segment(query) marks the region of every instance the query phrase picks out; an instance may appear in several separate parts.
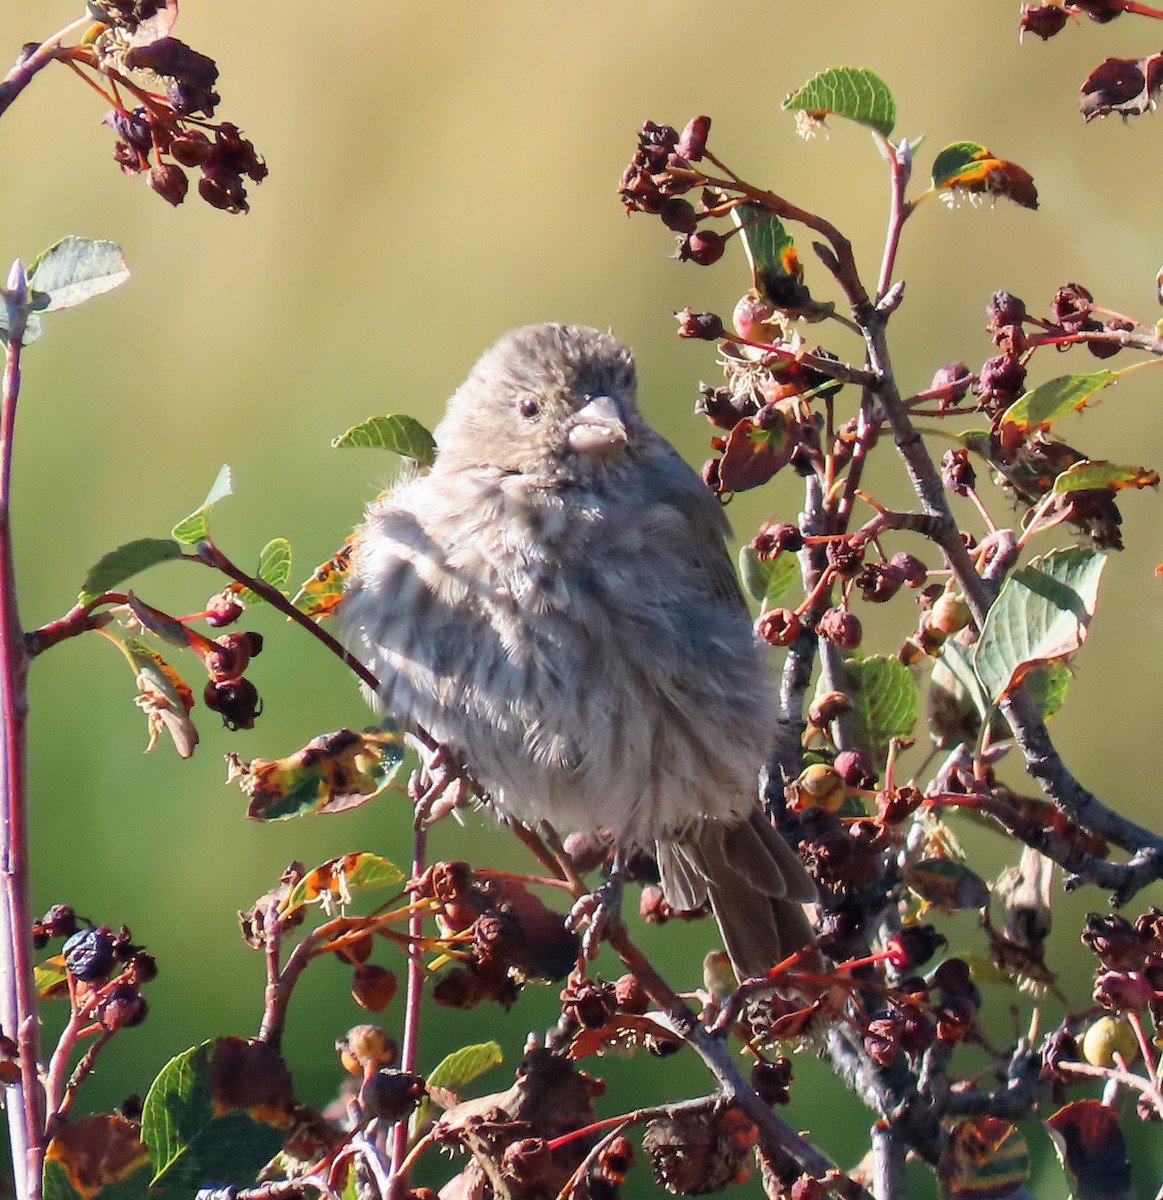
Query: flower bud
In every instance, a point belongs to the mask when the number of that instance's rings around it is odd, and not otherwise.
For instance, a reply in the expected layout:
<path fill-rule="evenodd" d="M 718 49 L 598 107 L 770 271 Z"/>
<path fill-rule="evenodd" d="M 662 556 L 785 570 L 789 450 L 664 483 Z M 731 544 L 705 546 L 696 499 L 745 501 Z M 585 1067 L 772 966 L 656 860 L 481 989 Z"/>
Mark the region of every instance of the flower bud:
<path fill-rule="evenodd" d="M 217 682 L 209 680 L 204 689 L 203 700 L 207 707 L 221 715 L 225 727 L 233 732 L 254 727 L 255 721 L 262 711 L 262 704 L 255 687 L 249 680 L 242 678 Z"/>
<path fill-rule="evenodd" d="M 966 396 L 971 380 L 971 374 L 967 365 L 959 360 L 943 365 L 934 373 L 929 389 L 934 391 L 948 389 L 941 402 L 947 405 L 959 403 Z"/>
<path fill-rule="evenodd" d="M 890 569 L 902 571 L 905 585 L 911 588 L 916 588 L 924 586 L 927 580 L 927 569 L 921 561 L 909 553 L 901 551 L 893 554 L 889 560 Z"/>
<path fill-rule="evenodd" d="M 704 157 L 706 142 L 711 124 L 711 117 L 704 115 L 699 115 L 692 118 L 683 129 L 675 147 L 675 152 L 690 162 L 698 162 Z"/>
<path fill-rule="evenodd" d="M 395 1064 L 398 1056 L 398 1045 L 381 1026 L 370 1024 L 361 1024 L 353 1027 L 335 1044 L 345 1070 L 354 1075 L 365 1075 L 377 1067 Z"/>
<path fill-rule="evenodd" d="M 137 988 L 126 984 L 119 984 L 110 990 L 99 1006 L 98 1018 L 102 1026 L 109 1032 L 142 1024 L 148 1012 L 148 1004 Z"/>
<path fill-rule="evenodd" d="M 898 971 L 915 971 L 929 961 L 941 946 L 947 945 L 947 939 L 930 924 L 916 923 L 904 926 L 892 934 L 886 945 L 887 961 Z"/>
<path fill-rule="evenodd" d="M 175 163 L 157 161 L 151 166 L 147 178 L 148 186 L 174 207 L 184 202 L 188 187 L 188 180 L 182 168 Z"/>
<path fill-rule="evenodd" d="M 789 1104 L 790 1096 L 789 1090 L 793 1077 L 791 1060 L 785 1056 L 781 1056 L 773 1061 L 759 1060 L 753 1065 L 751 1073 L 751 1085 L 763 1101 L 770 1106 Z"/>
<path fill-rule="evenodd" d="M 866 752 L 862 747 L 842 751 L 837 755 L 833 765 L 835 770 L 849 789 L 869 789 L 875 782 L 876 777 L 873 771 Z"/>
<path fill-rule="evenodd" d="M 968 605 L 963 597 L 944 591 L 927 615 L 926 622 L 927 627 L 947 636 L 954 634 L 965 628 L 970 624 L 972 617 Z"/>
<path fill-rule="evenodd" d="M 425 1082 L 423 1077 L 412 1073 L 384 1067 L 376 1070 L 366 1078 L 360 1090 L 360 1099 L 367 1113 L 388 1122 L 398 1121 L 410 1113 L 425 1093 Z"/>

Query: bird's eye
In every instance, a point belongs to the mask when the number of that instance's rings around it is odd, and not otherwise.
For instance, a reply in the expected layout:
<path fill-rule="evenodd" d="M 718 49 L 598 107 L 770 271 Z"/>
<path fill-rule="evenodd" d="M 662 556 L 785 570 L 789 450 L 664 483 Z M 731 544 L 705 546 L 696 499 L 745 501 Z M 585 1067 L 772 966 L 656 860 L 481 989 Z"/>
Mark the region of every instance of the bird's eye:
<path fill-rule="evenodd" d="M 530 397 L 525 397 L 520 402 L 519 407 L 519 411 L 522 417 L 530 419 L 538 415 L 539 407 L 536 401 Z"/>

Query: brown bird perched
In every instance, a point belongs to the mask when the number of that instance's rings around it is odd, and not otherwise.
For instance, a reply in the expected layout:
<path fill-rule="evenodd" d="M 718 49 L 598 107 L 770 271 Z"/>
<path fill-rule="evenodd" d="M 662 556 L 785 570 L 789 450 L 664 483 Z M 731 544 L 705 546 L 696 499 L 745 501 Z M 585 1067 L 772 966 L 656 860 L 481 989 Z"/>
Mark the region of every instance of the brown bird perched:
<path fill-rule="evenodd" d="M 776 734 L 776 700 L 724 540 L 730 530 L 719 504 L 697 475 L 637 411 L 634 360 L 613 336 L 590 329 L 549 323 L 512 331 L 482 356 L 454 395 L 436 432 L 439 451 L 431 473 L 402 480 L 372 504 L 356 537 L 352 577 L 338 613 L 348 644 L 381 680 L 378 701 L 407 726 L 422 727 L 464 762 L 502 812 L 572 830 L 608 830 L 621 851 L 645 846 L 657 856 L 664 896 L 675 909 L 695 909 L 709 899 L 737 975 L 758 975 L 812 937 L 801 904 L 815 899 L 815 888 L 797 856 L 761 811 L 757 781 Z"/>

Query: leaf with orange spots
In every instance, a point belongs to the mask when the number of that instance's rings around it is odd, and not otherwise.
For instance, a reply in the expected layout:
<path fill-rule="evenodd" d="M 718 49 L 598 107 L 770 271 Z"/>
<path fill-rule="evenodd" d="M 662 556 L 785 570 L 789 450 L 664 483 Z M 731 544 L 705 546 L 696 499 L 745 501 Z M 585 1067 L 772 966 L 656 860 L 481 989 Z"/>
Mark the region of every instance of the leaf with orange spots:
<path fill-rule="evenodd" d="M 308 813 L 333 813 L 359 806 L 387 789 L 404 759 L 403 735 L 393 728 L 371 728 L 358 733 L 347 728 L 314 738 L 306 746 L 282 760 L 253 759 L 249 763 L 228 754 L 228 782 L 236 781 L 250 800 L 246 816 L 261 820 L 282 820 Z"/>
<path fill-rule="evenodd" d="M 1032 209 L 1037 209 L 1037 191 L 1032 176 L 1023 168 L 1014 163 L 996 157 L 986 148 L 978 143 L 966 141 L 955 143 L 945 147 L 934 160 L 931 173 L 933 190 L 948 189 L 955 193 L 982 194 L 1007 197 L 1022 206 Z"/>
<path fill-rule="evenodd" d="M 1084 460 L 1075 464 L 1057 476 L 1051 490 L 1056 493 L 1067 493 L 1085 490 L 1104 488 L 1113 492 L 1129 488 L 1140 489 L 1159 486 L 1160 478 L 1158 472 L 1142 467 L 1124 466 L 1101 460 Z"/>
<path fill-rule="evenodd" d="M 109 625 L 98 631 L 121 650 L 134 671 L 138 693 L 134 703 L 146 715 L 149 738 L 146 750 L 152 752 L 162 732 L 170 737 L 180 757 L 189 758 L 199 741 L 199 735 L 189 715 L 194 705 L 194 697 L 191 689 L 175 669 L 139 638 L 129 636 L 117 626 Z"/>
<path fill-rule="evenodd" d="M 303 583 L 292 600 L 293 605 L 309 617 L 318 618 L 329 616 L 343 595 L 346 579 L 350 570 L 354 537 L 348 537 L 343 545 L 332 558 L 319 566 L 307 581 Z"/>
<path fill-rule="evenodd" d="M 793 422 L 778 410 L 774 410 L 766 428 L 760 428 L 749 418 L 744 418 L 733 428 L 727 438 L 723 455 L 719 462 L 720 491 L 728 493 L 740 492 L 762 485 L 787 464 L 798 443 Z"/>
<path fill-rule="evenodd" d="M 43 999 L 56 999 L 68 996 L 68 974 L 63 955 L 58 954 L 47 959 L 34 967 L 34 982 L 38 996 Z"/>
<path fill-rule="evenodd" d="M 1069 413 L 1079 411 L 1088 405 L 1095 394 L 1117 381 L 1118 374 L 1109 369 L 1096 372 L 1073 374 L 1052 379 L 1025 393 L 1006 409 L 1001 419 L 1001 426 L 1012 426 L 1023 433 L 1046 429 L 1052 422 Z"/>
<path fill-rule="evenodd" d="M 1029 1153 L 1026 1141 L 1015 1125 L 989 1114 L 964 1119 L 952 1128 L 938 1164 L 938 1177 L 943 1200 L 1000 1200 L 1017 1192 L 1029 1178 Z"/>
<path fill-rule="evenodd" d="M 575 1060 L 592 1055 L 616 1054 L 620 1056 L 628 1056 L 638 1050 L 644 1049 L 660 1057 L 677 1051 L 682 1045 L 682 1039 L 665 1021 L 664 1015 L 638 1015 L 619 1013 L 605 1025 L 595 1029 L 582 1028 L 574 1035 L 569 1048 L 569 1057 Z"/>
<path fill-rule="evenodd" d="M 115 1114 L 95 1114 L 57 1127 L 45 1153 L 44 1176 L 44 1200 L 111 1200 L 127 1200 L 148 1195 L 148 1172 L 143 1170 L 149 1160 L 148 1150 L 142 1140 L 139 1124 Z"/>
<path fill-rule="evenodd" d="M 304 875 L 292 889 L 281 908 L 284 914 L 308 903 L 319 902 L 326 912 L 338 905 L 348 905 L 356 892 L 396 886 L 405 879 L 404 872 L 388 859 L 366 852 L 352 852 L 327 861 Z"/>
<path fill-rule="evenodd" d="M 232 1037 L 203 1043 L 175 1057 L 160 1071 L 144 1101 L 141 1136 L 148 1147 L 153 1173 L 150 1186 L 175 1194 L 192 1194 L 209 1182 L 218 1186 L 251 1184 L 260 1169 L 278 1152 L 291 1125 L 294 1102 L 290 1073 L 277 1051 L 267 1043 Z"/>
<path fill-rule="evenodd" d="M 792 238 L 780 218 L 760 205 L 752 203 L 742 203 L 731 209 L 731 218 L 737 227 L 752 274 L 754 290 L 783 313 L 812 322 L 823 319 L 834 311 L 834 304 L 816 302 L 802 281 L 804 272 Z"/>

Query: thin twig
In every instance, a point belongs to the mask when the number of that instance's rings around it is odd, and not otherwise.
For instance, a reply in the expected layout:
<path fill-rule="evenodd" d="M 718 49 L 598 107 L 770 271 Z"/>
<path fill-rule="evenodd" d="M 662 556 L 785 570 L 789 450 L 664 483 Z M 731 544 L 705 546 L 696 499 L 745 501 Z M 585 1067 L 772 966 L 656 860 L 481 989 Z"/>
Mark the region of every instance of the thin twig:
<path fill-rule="evenodd" d="M 418 1062 L 420 1014 L 424 975 L 421 946 L 422 928 L 422 913 L 418 906 L 409 917 L 408 930 L 410 941 L 408 949 L 403 1040 L 401 1055 L 401 1071 L 415 1073 Z M 402 1167 L 406 1159 L 408 1132 L 408 1119 L 400 1119 L 391 1130 L 391 1166 L 385 1200 L 399 1200 L 407 1189 L 407 1176 Z M 414 880 L 420 879 L 426 868 L 427 829 L 418 821 L 414 826 L 411 875 Z"/>
<path fill-rule="evenodd" d="M 10 273 L 6 295 L 8 333 L 0 408 L 0 743 L 0 805 L 0 871 L 2 875 L 4 935 L 0 939 L 0 1016 L 4 1033 L 18 1043 L 21 1083 L 7 1087 L 10 1142 L 18 1200 L 39 1200 L 45 1138 L 45 1101 L 39 1078 L 39 1045 L 29 889 L 29 851 L 27 771 L 28 662 L 17 603 L 11 527 L 12 460 L 16 411 L 21 384 L 21 350 L 26 328 L 28 291 L 23 265 L 17 261 Z"/>
<path fill-rule="evenodd" d="M 57 57 L 61 44 L 69 35 L 93 24 L 93 18 L 87 15 L 72 22 L 43 42 L 30 54 L 22 57 L 9 71 L 0 83 L 0 116 L 7 110 L 36 74 Z"/>

